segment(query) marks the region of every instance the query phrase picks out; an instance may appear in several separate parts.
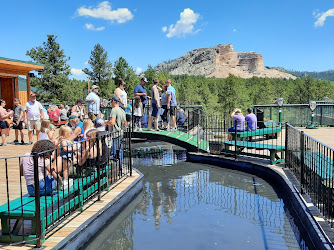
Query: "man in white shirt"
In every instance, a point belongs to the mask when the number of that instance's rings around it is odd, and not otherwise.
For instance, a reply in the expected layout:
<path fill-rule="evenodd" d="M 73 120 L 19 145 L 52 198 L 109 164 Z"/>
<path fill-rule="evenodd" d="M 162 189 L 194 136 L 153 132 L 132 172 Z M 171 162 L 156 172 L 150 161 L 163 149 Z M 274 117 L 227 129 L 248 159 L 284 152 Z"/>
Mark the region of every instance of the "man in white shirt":
<path fill-rule="evenodd" d="M 33 143 L 32 138 L 32 134 L 34 129 L 36 130 L 37 140 L 38 141 L 40 140 L 41 120 L 43 120 L 44 114 L 42 109 L 43 109 L 42 105 L 37 101 L 36 100 L 36 96 L 38 96 L 34 93 L 30 93 L 30 101 L 27 102 L 25 106 L 25 114 L 24 121 L 26 125 L 27 123 L 29 141 L 28 145 L 34 144 Z"/>
<path fill-rule="evenodd" d="M 92 85 L 92 88 L 91 93 L 89 93 L 86 97 L 85 101 L 88 102 L 88 113 L 92 112 L 93 113 L 97 116 L 100 112 L 100 98 L 98 95 L 99 90 L 99 86 L 95 85 Z"/>

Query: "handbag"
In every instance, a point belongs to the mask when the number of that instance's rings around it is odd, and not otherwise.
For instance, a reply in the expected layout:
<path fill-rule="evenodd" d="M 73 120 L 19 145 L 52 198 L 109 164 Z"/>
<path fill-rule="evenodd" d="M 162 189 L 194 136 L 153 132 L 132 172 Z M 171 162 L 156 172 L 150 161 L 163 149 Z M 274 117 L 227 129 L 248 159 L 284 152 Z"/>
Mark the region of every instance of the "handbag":
<path fill-rule="evenodd" d="M 5 121 L 8 126 L 12 125 L 13 123 L 14 122 L 10 119 L 6 119 Z"/>

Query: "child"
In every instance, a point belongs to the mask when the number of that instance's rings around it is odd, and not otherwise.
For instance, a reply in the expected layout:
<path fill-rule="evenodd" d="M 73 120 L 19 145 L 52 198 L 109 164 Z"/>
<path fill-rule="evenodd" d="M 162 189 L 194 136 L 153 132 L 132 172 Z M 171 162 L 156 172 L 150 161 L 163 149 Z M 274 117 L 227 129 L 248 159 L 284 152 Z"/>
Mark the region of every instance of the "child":
<path fill-rule="evenodd" d="M 83 124 L 84 136 L 84 140 L 88 139 L 87 138 L 87 132 L 95 128 L 94 124 L 91 119 L 87 118 L 89 119 L 84 119 Z"/>
<path fill-rule="evenodd" d="M 135 116 L 135 131 L 142 131 L 141 124 L 141 119 L 143 115 L 143 106 L 141 101 L 140 96 L 136 96 L 135 98 L 134 109 L 133 115 Z M 138 128 L 139 126 L 139 130 Z"/>
<path fill-rule="evenodd" d="M 57 162 L 61 162 L 63 171 L 63 179 L 64 177 L 63 186 L 65 190 L 73 185 L 73 179 L 69 179 L 68 176 L 69 168 L 71 167 L 72 161 L 75 157 L 76 155 L 76 151 L 78 151 L 78 144 L 74 144 L 68 139 L 71 135 L 72 133 L 72 129 L 68 126 L 64 125 L 60 127 L 59 132 L 58 144 L 55 146 L 60 147 L 60 152 L 58 156 L 56 161 L 54 161 L 54 164 L 57 164 Z"/>
<path fill-rule="evenodd" d="M 53 142 L 53 144 L 55 140 L 54 136 L 54 132 L 55 128 L 53 124 L 51 124 L 50 120 L 42 120 L 41 125 L 40 141 L 41 140 L 49 140 Z"/>
<path fill-rule="evenodd" d="M 26 153 L 22 159 L 21 168 L 26 181 L 28 193 L 31 196 L 35 196 L 34 179 L 34 160 L 32 156 L 33 153 L 42 153 L 38 159 L 39 185 L 40 195 L 50 195 L 54 194 L 54 190 L 57 184 L 56 180 L 58 179 L 60 185 L 61 184 L 61 180 L 54 168 L 50 168 L 51 156 L 55 148 L 54 144 L 48 140 L 41 140 L 36 142 L 32 148 L 31 153 Z"/>
<path fill-rule="evenodd" d="M 20 130 L 21 140 L 21 144 L 24 145 L 24 137 L 23 130 L 24 112 L 24 108 L 21 104 L 19 99 L 15 97 L 14 102 L 14 106 L 13 111 L 14 109 L 13 122 L 13 128 L 15 132 L 15 137 L 14 144 L 18 144 L 19 143 L 18 138 L 19 133 L 18 133 Z"/>

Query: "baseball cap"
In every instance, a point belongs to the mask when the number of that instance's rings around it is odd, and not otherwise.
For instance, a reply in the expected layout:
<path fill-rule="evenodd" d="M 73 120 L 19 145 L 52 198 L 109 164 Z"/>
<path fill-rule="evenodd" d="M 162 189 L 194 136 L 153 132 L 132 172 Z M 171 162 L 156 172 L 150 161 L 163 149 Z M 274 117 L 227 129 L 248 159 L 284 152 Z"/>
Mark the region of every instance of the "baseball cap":
<path fill-rule="evenodd" d="M 140 81 L 143 81 L 147 83 L 148 82 L 146 77 L 144 77 L 140 79 L 142 80 Z"/>
<path fill-rule="evenodd" d="M 99 117 L 99 119 L 98 117 L 95 121 L 95 126 L 97 130 L 101 131 L 105 131 L 105 123 L 104 119 L 103 119 Z"/>
<path fill-rule="evenodd" d="M 95 85 L 92 85 L 91 89 L 93 90 L 96 89 L 100 89 L 99 86 Z"/>
<path fill-rule="evenodd" d="M 31 93 L 30 95 L 31 97 L 36 96 L 38 95 L 34 93 Z"/>
<path fill-rule="evenodd" d="M 79 118 L 75 115 L 70 115 L 69 117 L 69 121 L 72 120 L 77 119 L 75 118 Z"/>
<path fill-rule="evenodd" d="M 120 102 L 120 98 L 117 96 L 115 96 L 111 98 L 111 101 Z"/>
<path fill-rule="evenodd" d="M 79 103 L 83 104 L 85 102 L 81 99 L 79 99 L 78 98 L 77 103 Z"/>

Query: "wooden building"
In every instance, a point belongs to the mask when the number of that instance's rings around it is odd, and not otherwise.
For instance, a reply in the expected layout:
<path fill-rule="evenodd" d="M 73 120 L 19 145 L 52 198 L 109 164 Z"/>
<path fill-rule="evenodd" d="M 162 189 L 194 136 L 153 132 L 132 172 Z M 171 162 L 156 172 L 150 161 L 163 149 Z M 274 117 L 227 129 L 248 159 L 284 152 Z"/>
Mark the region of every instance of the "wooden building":
<path fill-rule="evenodd" d="M 20 98 L 22 106 L 29 100 L 29 96 L 31 92 L 30 82 L 30 78 L 31 74 L 30 71 L 34 71 L 43 70 L 44 66 L 36 63 L 18 60 L 0 57 L 0 98 L 6 100 L 6 108 L 13 109 L 13 102 L 14 98 Z M 26 91 L 20 91 L 19 86 L 19 76 L 26 76 Z"/>

